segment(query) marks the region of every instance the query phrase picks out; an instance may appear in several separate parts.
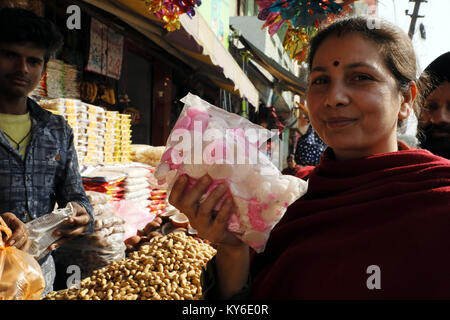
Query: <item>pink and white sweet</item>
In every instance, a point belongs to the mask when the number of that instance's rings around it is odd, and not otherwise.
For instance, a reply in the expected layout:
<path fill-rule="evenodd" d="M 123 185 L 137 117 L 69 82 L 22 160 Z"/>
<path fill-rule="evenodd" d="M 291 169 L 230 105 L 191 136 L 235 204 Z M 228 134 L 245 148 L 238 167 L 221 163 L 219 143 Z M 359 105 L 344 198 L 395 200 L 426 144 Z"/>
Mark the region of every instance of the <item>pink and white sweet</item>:
<path fill-rule="evenodd" d="M 177 177 L 184 174 L 189 177 L 188 188 L 192 188 L 198 179 L 207 174 L 212 178 L 213 182 L 202 199 L 206 198 L 219 184 L 225 182 L 229 187 L 224 197 L 217 205 L 215 210 L 219 210 L 224 199 L 228 196 L 232 196 L 237 208 L 236 212 L 232 213 L 228 222 L 228 229 L 235 234 L 257 252 L 264 252 L 265 245 L 274 226 L 280 221 L 289 205 L 306 193 L 307 189 L 307 182 L 293 176 L 282 175 L 278 169 L 258 147 L 271 136 L 270 131 L 254 124 L 244 118 L 211 105 L 194 95 L 189 94 L 180 101 L 186 103 L 168 139 L 165 151 L 154 174 L 160 185 L 166 185 L 169 193 Z M 183 142 L 179 143 L 181 135 Z"/>

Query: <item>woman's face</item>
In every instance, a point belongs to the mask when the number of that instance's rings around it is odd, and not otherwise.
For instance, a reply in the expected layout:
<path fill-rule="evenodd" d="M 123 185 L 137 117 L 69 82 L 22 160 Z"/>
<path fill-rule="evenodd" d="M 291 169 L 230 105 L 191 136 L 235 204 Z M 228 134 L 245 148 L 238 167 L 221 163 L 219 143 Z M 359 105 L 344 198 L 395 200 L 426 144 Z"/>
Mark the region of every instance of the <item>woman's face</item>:
<path fill-rule="evenodd" d="M 355 33 L 338 37 L 332 36 L 325 40 L 317 50 L 313 61 L 308 85 L 307 104 L 310 114 L 311 124 L 324 142 L 333 149 L 337 159 L 344 159 L 359 158 L 378 153 L 393 152 L 398 150 L 396 137 L 397 121 L 408 117 L 411 104 L 398 89 L 398 85 L 391 71 L 387 68 L 376 44 Z"/>

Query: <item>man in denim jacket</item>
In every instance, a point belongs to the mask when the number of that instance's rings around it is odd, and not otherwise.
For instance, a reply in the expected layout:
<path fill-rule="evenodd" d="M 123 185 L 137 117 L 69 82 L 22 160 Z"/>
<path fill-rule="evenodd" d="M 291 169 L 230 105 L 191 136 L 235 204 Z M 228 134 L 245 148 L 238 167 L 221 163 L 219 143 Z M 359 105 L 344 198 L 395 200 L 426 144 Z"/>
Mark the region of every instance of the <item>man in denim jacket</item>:
<path fill-rule="evenodd" d="M 28 96 L 38 84 L 45 71 L 50 55 L 62 45 L 62 36 L 51 22 L 23 9 L 1 8 L 0 13 L 0 215 L 12 230 L 14 234 L 7 240 L 7 244 L 26 251 L 29 247 L 28 231 L 24 223 L 52 212 L 57 202 L 60 207 L 65 207 L 69 202 L 73 205 L 75 213 L 68 221 L 64 229 L 55 231 L 63 238 L 50 245 L 52 251 L 66 241 L 81 234 L 93 232 L 92 207 L 85 193 L 78 168 L 77 156 L 74 147 L 72 130 L 62 116 L 55 115 L 43 109 Z M 45 278 L 46 286 L 44 294 L 52 290 L 55 277 L 55 266 L 52 256 L 49 254 L 39 261 Z"/>

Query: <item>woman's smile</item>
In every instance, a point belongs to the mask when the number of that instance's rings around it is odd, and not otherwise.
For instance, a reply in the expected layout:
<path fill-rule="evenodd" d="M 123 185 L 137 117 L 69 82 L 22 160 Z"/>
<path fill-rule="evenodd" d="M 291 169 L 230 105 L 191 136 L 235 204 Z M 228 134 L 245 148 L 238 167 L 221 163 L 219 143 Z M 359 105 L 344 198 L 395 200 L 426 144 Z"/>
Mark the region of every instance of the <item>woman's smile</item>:
<path fill-rule="evenodd" d="M 328 128 L 333 129 L 338 129 L 346 127 L 351 125 L 355 123 L 358 119 L 353 118 L 341 117 L 331 117 L 326 120 L 325 121 L 326 124 Z"/>

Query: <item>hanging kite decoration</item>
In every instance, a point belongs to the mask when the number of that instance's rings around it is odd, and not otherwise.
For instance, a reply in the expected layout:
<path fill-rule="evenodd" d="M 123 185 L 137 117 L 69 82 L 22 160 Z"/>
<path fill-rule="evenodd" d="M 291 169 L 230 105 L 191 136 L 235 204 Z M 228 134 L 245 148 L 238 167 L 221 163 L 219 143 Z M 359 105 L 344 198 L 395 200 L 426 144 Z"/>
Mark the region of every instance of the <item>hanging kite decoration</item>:
<path fill-rule="evenodd" d="M 164 27 L 169 31 L 174 31 L 180 29 L 181 25 L 179 20 L 179 16 L 185 13 L 190 17 L 195 16 L 195 7 L 201 6 L 201 0 L 142 0 L 148 8 L 148 11 L 156 15 L 160 19 L 161 19 L 166 23 Z"/>
<path fill-rule="evenodd" d="M 310 40 L 317 32 L 321 27 L 330 22 L 351 12 L 350 4 L 357 0 L 343 0 L 341 1 L 329 0 L 255 0 L 260 9 L 258 16 L 259 19 L 265 21 L 262 29 L 267 27 L 270 35 L 273 36 L 286 22 L 287 28 L 283 45 L 285 50 L 289 53 L 291 59 L 301 62 L 305 60 L 308 54 L 307 50 Z"/>

